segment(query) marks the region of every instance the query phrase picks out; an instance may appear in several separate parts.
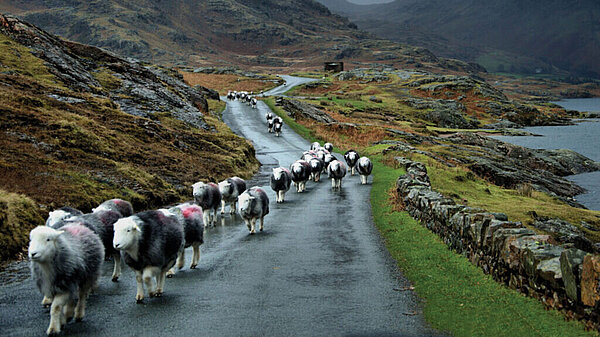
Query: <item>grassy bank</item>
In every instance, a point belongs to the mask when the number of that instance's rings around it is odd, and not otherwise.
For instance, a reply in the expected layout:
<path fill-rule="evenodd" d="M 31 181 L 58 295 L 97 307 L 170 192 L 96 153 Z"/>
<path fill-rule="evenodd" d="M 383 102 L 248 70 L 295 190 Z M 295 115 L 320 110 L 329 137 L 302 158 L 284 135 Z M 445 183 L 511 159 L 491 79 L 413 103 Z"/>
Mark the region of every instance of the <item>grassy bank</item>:
<path fill-rule="evenodd" d="M 411 281 L 417 293 L 425 301 L 424 310 L 425 318 L 434 328 L 448 332 L 456 336 L 588 336 L 597 334 L 584 331 L 583 324 L 576 322 L 566 322 L 558 311 L 546 311 L 539 301 L 524 296 L 499 284 L 462 256 L 450 251 L 440 239 L 404 212 L 393 209 L 394 189 L 396 178 L 404 172 L 382 164 L 382 156 L 373 156 L 375 165 L 371 198 L 374 220 L 384 239 L 388 250 L 397 262 L 404 275 Z"/>

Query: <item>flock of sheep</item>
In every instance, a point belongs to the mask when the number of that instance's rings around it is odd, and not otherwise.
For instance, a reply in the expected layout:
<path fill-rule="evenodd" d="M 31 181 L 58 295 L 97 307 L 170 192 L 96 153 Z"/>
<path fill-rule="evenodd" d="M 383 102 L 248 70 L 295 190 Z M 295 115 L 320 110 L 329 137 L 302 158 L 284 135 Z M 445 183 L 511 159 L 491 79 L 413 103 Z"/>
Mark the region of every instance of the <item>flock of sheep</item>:
<path fill-rule="evenodd" d="M 260 221 L 259 231 L 264 230 L 264 218 L 269 212 L 269 199 L 266 192 L 258 187 L 247 188 L 245 180 L 237 177 L 232 177 L 218 183 L 197 182 L 193 186 L 194 203 L 186 203 L 169 208 L 135 213 L 130 202 L 119 199 L 112 199 L 104 202 L 87 214 L 69 206 L 50 212 L 45 226 L 39 226 L 30 232 L 29 257 L 32 276 L 43 296 L 42 305 L 50 307 L 50 322 L 47 335 L 59 333 L 64 325 L 73 318 L 78 321 L 84 318 L 87 296 L 97 284 L 105 257 L 112 256 L 115 262 L 111 280 L 116 283 L 121 273 L 121 259 L 134 270 L 137 285 L 136 302 L 144 301 L 144 285 L 150 297 L 162 297 L 166 277 L 172 277 L 184 264 L 184 249 L 191 246 L 194 250 L 190 269 L 197 267 L 205 227 L 216 225 L 218 207 L 223 215 L 228 204 L 232 215 L 237 211 L 244 220 L 251 234 L 256 233 L 255 222 Z M 332 156 L 333 144 L 327 143 L 322 146 L 316 143 L 288 168 L 280 167 L 273 169 L 270 179 L 270 186 L 276 194 L 277 203 L 283 203 L 285 194 L 294 184 L 298 193 L 304 192 L 308 179 L 317 182 L 325 171 L 332 180 L 332 188 L 338 190 L 349 166 L 352 176 L 357 172 L 361 177 L 361 183 L 365 184 L 373 166 L 370 160 L 351 150 L 344 154 L 345 164 Z M 266 119 L 276 119 L 268 114 Z"/>

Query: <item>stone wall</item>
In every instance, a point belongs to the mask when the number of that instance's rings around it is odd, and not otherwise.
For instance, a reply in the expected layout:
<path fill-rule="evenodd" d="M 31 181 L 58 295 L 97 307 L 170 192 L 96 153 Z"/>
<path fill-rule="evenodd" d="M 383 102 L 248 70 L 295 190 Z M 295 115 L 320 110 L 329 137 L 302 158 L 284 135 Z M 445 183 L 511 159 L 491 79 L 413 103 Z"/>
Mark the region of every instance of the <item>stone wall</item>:
<path fill-rule="evenodd" d="M 559 244 L 553 236 L 539 234 L 517 222 L 510 222 L 504 213 L 492 213 L 485 210 L 457 204 L 453 200 L 431 189 L 430 183 L 426 168 L 423 164 L 399 157 L 396 161 L 406 168 L 406 174 L 398 178 L 396 188 L 404 207 L 412 217 L 418 220 L 430 230 L 439 235 L 450 248 L 466 257 L 474 264 L 480 267 L 498 281 L 529 296 L 539 299 L 549 308 L 557 309 L 563 312 L 567 318 L 584 320 L 589 328 L 600 329 L 600 256 L 585 251 L 572 242 Z"/>

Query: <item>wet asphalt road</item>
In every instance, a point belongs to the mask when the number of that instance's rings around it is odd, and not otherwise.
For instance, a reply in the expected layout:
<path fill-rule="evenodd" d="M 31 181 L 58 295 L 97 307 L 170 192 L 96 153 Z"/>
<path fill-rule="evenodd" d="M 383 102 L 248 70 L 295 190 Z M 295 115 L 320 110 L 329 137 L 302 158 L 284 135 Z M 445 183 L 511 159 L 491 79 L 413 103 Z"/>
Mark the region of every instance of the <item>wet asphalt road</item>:
<path fill-rule="evenodd" d="M 112 261 L 105 263 L 99 287 L 89 298 L 86 316 L 83 322 L 67 324 L 62 335 L 69 336 L 381 336 L 424 336 L 438 334 L 423 323 L 417 297 L 411 292 L 402 290 L 410 285 L 397 270 L 372 222 L 369 201 L 370 185 L 360 185 L 358 176 L 345 177 L 341 192 L 332 192 L 330 181 L 325 179 L 318 183 L 308 182 L 305 193 L 297 194 L 293 187 L 286 195 L 285 204 L 275 204 L 275 195 L 267 185 L 271 168 L 282 165 L 288 167 L 310 144 L 284 126 L 282 137 L 278 138 L 266 132 L 265 114 L 268 108 L 260 101 L 258 110 L 236 101 L 229 103 L 223 117 L 235 132 L 252 140 L 263 167 L 248 184 L 263 186 L 270 199 L 270 213 L 265 219 L 265 231 L 251 236 L 239 217 L 226 214 L 217 228 L 207 228 L 198 269 L 188 270 L 192 248 L 186 251 L 186 267 L 172 279 L 167 279 L 164 297 L 145 299 L 143 304 L 135 304 L 135 275 L 126 265 L 118 283 L 111 283 Z M 0 336 L 44 336 L 49 322 L 49 311 L 40 306 L 41 297 L 30 278 L 0 286 Z"/>

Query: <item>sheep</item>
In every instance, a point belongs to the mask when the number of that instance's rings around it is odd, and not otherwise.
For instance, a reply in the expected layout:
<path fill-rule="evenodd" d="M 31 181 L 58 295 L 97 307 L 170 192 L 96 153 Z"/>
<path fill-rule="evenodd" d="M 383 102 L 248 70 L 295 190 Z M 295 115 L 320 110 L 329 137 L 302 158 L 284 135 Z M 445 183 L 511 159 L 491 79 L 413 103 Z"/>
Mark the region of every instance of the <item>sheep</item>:
<path fill-rule="evenodd" d="M 52 298 L 50 313 L 50 323 L 46 332 L 48 335 L 60 333 L 61 327 L 74 317 L 77 321 L 81 321 L 85 314 L 86 300 L 92 288 L 96 285 L 99 278 L 104 257 L 104 248 L 99 237 L 89 229 L 80 225 L 66 225 L 59 230 L 46 226 L 39 226 L 30 231 L 30 240 L 28 252 L 32 277 L 41 293 L 47 298 Z M 79 298 L 74 309 L 73 307 L 75 295 Z"/>
<path fill-rule="evenodd" d="M 46 221 L 46 226 L 52 227 L 56 224 L 63 221 L 65 219 L 74 216 L 81 215 L 84 213 L 76 209 L 69 206 L 66 206 L 59 209 L 50 212 Z"/>
<path fill-rule="evenodd" d="M 221 203 L 221 199 L 222 197 L 218 185 L 212 183 L 208 183 L 198 182 L 193 185 L 192 184 L 195 203 L 201 207 L 203 211 L 203 219 L 205 227 L 211 224 L 216 227 L 217 211 L 218 208 Z"/>
<path fill-rule="evenodd" d="M 114 233 L 113 246 L 122 252 L 125 262 L 135 271 L 137 285 L 136 302 L 141 303 L 144 298 L 144 281 L 150 297 L 158 297 L 162 296 L 167 271 L 174 266 L 178 256 L 184 248 L 184 230 L 180 223 L 173 217 L 169 217 L 160 211 L 151 210 L 135 214 L 129 217 L 119 219 L 114 226 Z M 154 278 L 157 282 L 154 287 Z"/>
<path fill-rule="evenodd" d="M 327 168 L 328 173 L 328 177 L 332 179 L 332 189 L 341 189 L 342 182 L 342 178 L 346 175 L 346 166 L 340 161 L 336 159 L 336 160 L 331 161 Z"/>
<path fill-rule="evenodd" d="M 120 253 L 112 247 L 113 233 L 113 225 L 118 219 L 122 218 L 121 213 L 110 210 L 97 210 L 93 213 L 84 214 L 67 218 L 62 221 L 51 226 L 52 228 L 57 229 L 61 228 L 66 225 L 77 224 L 85 226 L 99 236 L 105 248 L 105 256 L 112 256 L 114 260 L 114 265 L 112 277 L 112 282 L 117 282 L 121 272 L 121 268 Z M 45 299 L 42 304 L 47 305 L 51 299 Z"/>
<path fill-rule="evenodd" d="M 273 119 L 274 117 L 273 113 L 271 112 L 267 112 L 265 115 L 266 120 L 268 121 Z"/>
<path fill-rule="evenodd" d="M 311 168 L 311 179 L 315 182 L 319 182 L 321 173 L 322 172 L 324 167 L 324 163 L 320 159 L 315 157 L 315 158 L 310 159 L 309 164 Z"/>
<path fill-rule="evenodd" d="M 320 143 L 318 142 L 313 142 L 311 145 L 310 151 L 311 150 L 315 151 L 319 149 L 320 145 Z"/>
<path fill-rule="evenodd" d="M 193 247 L 193 254 L 190 269 L 196 269 L 200 255 L 200 246 L 203 242 L 204 227 L 203 222 L 203 213 L 201 207 L 191 204 L 186 203 L 167 209 L 161 209 L 166 216 L 173 216 L 184 229 L 184 248 Z M 176 269 L 182 269 L 185 261 L 185 248 L 177 258 L 176 265 L 167 272 L 167 277 L 171 277 L 176 274 Z"/>
<path fill-rule="evenodd" d="M 267 121 L 268 131 L 269 133 L 273 133 L 274 129 L 273 131 L 274 125 L 274 120 L 272 119 L 268 119 Z"/>
<path fill-rule="evenodd" d="M 323 161 L 324 163 L 324 167 L 326 171 L 329 165 L 335 158 L 333 155 L 329 154 L 325 154 Z"/>
<path fill-rule="evenodd" d="M 307 161 L 303 160 L 298 160 L 290 166 L 290 170 L 292 180 L 296 187 L 297 193 L 302 193 L 305 189 L 306 183 L 309 179 L 311 174 L 311 166 Z"/>
<path fill-rule="evenodd" d="M 286 168 L 280 167 L 278 168 L 274 168 L 270 179 L 270 185 L 273 190 L 276 194 L 276 203 L 283 203 L 285 194 L 290 188 L 292 180 L 291 174 Z"/>
<path fill-rule="evenodd" d="M 104 210 L 108 210 L 115 211 L 121 214 L 122 217 L 127 217 L 133 215 L 134 211 L 131 203 L 127 201 L 120 199 L 111 199 L 104 202 L 97 207 L 92 209 L 92 212 L 96 212 Z"/>
<path fill-rule="evenodd" d="M 260 231 L 262 232 L 264 228 L 264 218 L 269 212 L 269 199 L 265 191 L 257 187 L 252 187 L 240 195 L 238 202 L 238 211 L 241 217 L 244 219 L 251 234 L 255 234 L 255 226 L 256 220 L 260 219 Z"/>
<path fill-rule="evenodd" d="M 275 134 L 275 136 L 279 137 L 281 133 L 283 122 L 283 121 L 280 117 L 276 117 L 273 121 L 273 131 Z"/>
<path fill-rule="evenodd" d="M 369 158 L 366 157 L 362 157 L 358 160 L 357 165 L 357 170 L 361 178 L 361 184 L 367 184 L 368 175 L 370 175 L 372 171 L 373 167 L 373 165 Z"/>
<path fill-rule="evenodd" d="M 360 156 L 359 155 L 355 150 L 349 150 L 344 154 L 344 158 L 348 166 L 351 170 L 351 174 L 352 176 L 355 174 L 356 170 L 355 166 Z"/>
<path fill-rule="evenodd" d="M 236 211 L 236 204 L 238 196 L 246 190 L 246 182 L 242 179 L 238 177 L 232 177 L 218 183 L 218 187 L 222 197 L 221 202 L 222 207 L 220 213 L 223 214 L 225 213 L 225 208 L 226 204 L 230 204 L 230 214 L 234 214 Z"/>
<path fill-rule="evenodd" d="M 252 98 L 251 101 L 251 105 L 253 109 L 256 109 L 257 107 L 257 100 L 256 98 Z"/>
<path fill-rule="evenodd" d="M 325 143 L 323 147 L 328 151 L 330 152 L 328 153 L 332 153 L 333 151 L 333 144 L 328 142 L 329 143 Z"/>

